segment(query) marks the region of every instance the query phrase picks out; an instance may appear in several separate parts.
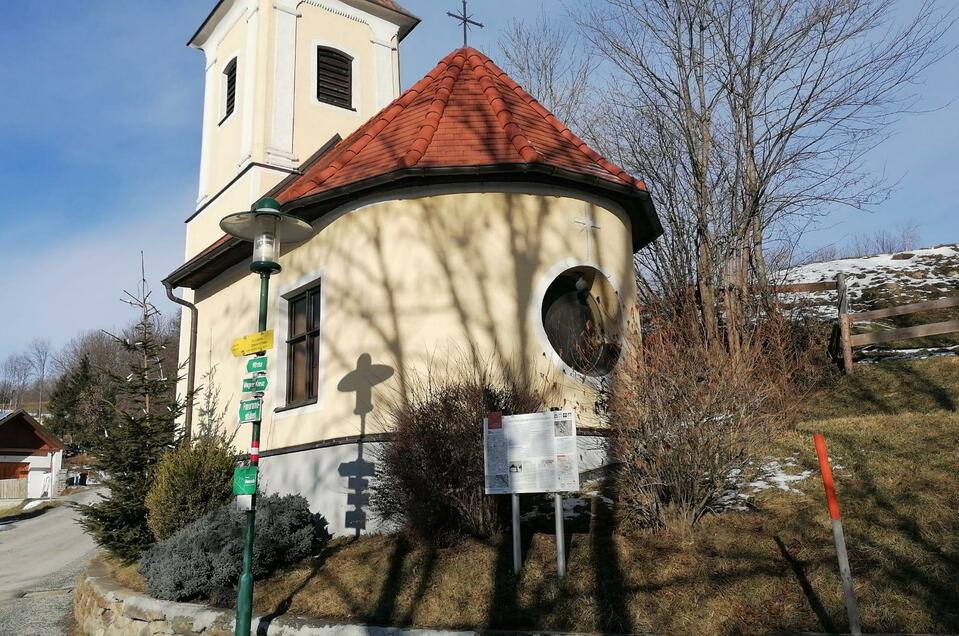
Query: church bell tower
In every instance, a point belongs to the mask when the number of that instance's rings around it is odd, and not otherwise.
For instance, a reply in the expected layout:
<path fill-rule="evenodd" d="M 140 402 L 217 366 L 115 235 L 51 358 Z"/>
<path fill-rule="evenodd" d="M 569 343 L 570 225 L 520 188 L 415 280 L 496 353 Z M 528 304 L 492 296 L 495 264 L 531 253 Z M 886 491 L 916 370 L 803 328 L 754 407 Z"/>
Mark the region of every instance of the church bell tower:
<path fill-rule="evenodd" d="M 336 135 L 345 137 L 399 95 L 399 43 L 420 21 L 392 0 L 220 0 L 187 44 L 205 54 L 205 79 L 199 185 L 196 209 L 188 221 L 186 259 L 193 257 L 221 236 L 217 223 L 225 215 L 245 208 L 291 174 Z"/>

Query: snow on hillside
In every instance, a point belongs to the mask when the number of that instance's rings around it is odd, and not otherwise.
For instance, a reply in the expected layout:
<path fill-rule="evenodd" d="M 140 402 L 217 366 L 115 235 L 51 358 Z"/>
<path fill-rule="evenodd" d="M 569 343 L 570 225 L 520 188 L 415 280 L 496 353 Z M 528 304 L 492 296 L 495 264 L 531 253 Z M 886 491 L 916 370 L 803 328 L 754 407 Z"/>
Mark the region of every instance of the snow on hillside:
<path fill-rule="evenodd" d="M 892 254 L 882 254 L 868 257 L 840 259 L 795 267 L 786 273 L 784 283 L 801 283 L 834 280 L 839 273 L 845 273 L 850 296 L 851 309 L 855 311 L 904 304 L 959 294 L 959 244 L 949 244 L 931 248 L 926 248 Z M 835 292 L 820 292 L 809 294 L 795 295 L 797 300 L 814 298 L 832 302 L 833 307 L 821 307 L 824 316 L 835 316 Z"/>

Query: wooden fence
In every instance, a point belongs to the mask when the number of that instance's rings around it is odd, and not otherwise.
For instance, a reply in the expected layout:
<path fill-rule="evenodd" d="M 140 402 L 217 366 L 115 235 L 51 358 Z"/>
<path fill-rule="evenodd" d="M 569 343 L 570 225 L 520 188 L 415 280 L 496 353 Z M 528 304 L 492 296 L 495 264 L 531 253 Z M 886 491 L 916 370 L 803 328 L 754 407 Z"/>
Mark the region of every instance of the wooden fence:
<path fill-rule="evenodd" d="M 845 275 L 839 274 L 835 281 L 779 285 L 772 288 L 775 293 L 805 293 L 834 290 L 838 292 L 836 301 L 838 330 L 838 352 L 833 352 L 837 359 L 841 354 L 843 371 L 848 374 L 853 372 L 853 347 L 959 332 L 959 320 L 951 320 L 908 327 L 885 329 L 869 333 L 851 334 L 852 325 L 858 322 L 911 314 L 932 310 L 959 307 L 959 297 L 952 297 L 860 312 L 850 312 Z M 805 303 L 811 305 L 828 305 L 833 303 L 827 301 Z"/>
<path fill-rule="evenodd" d="M 27 495 L 27 479 L 0 479 L 0 499 L 24 499 Z"/>

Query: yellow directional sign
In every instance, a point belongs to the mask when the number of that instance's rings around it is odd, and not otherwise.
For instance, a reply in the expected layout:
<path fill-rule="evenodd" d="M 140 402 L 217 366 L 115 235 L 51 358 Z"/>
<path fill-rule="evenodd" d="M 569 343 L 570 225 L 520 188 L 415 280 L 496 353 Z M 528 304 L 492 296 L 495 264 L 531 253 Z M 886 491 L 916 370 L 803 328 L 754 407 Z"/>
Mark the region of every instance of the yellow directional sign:
<path fill-rule="evenodd" d="M 272 349 L 274 338 L 273 330 L 267 330 L 261 332 L 250 334 L 237 339 L 232 344 L 231 351 L 234 356 L 240 357 L 254 354 Z"/>

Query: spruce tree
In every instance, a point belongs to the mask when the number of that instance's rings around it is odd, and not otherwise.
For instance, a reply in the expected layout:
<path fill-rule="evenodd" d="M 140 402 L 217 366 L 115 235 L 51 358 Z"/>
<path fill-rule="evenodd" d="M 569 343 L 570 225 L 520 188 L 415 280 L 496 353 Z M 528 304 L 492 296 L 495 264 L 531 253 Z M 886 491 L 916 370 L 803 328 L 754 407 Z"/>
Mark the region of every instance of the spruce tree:
<path fill-rule="evenodd" d="M 77 444 L 87 451 L 91 451 L 102 437 L 105 426 L 112 414 L 109 404 L 112 400 L 111 384 L 106 372 L 97 369 L 92 365 L 88 354 L 83 354 L 81 358 L 57 380 L 48 404 L 50 430 L 67 441 Z"/>
<path fill-rule="evenodd" d="M 162 364 L 163 352 L 167 345 L 161 326 L 159 313 L 150 300 L 150 291 L 142 276 L 136 296 L 125 291 L 128 298 L 125 302 L 135 308 L 139 314 L 137 321 L 125 336 L 114 336 L 128 360 L 127 376 L 111 376 L 115 394 L 110 402 L 113 412 L 105 427 L 104 435 L 93 450 L 98 466 L 103 472 L 103 481 L 110 493 L 93 505 L 82 506 L 82 523 L 98 544 L 120 559 L 129 562 L 137 559 L 155 540 L 147 522 L 146 497 L 153 481 L 157 466 L 164 452 L 174 448 L 178 440 L 176 420 L 183 407 L 176 395 L 177 373 L 167 373 Z"/>

